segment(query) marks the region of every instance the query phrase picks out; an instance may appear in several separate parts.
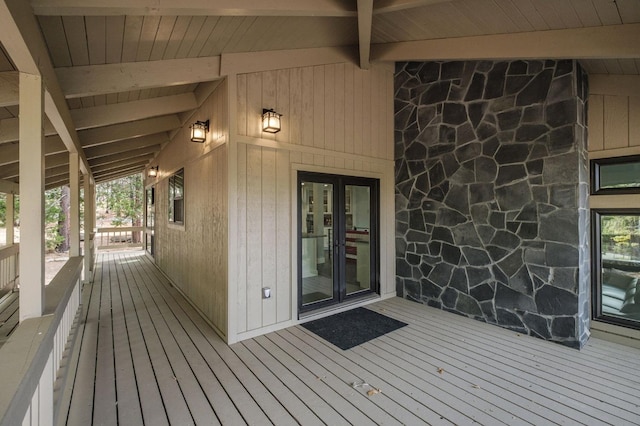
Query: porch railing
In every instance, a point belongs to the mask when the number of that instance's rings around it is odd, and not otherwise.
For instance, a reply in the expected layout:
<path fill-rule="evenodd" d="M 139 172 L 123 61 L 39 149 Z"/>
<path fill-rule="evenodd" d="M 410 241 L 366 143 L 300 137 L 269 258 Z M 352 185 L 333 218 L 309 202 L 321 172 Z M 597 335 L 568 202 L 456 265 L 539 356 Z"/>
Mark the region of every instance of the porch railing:
<path fill-rule="evenodd" d="M 60 364 L 80 303 L 81 297 L 80 279 L 82 267 L 82 257 L 74 257 L 69 259 L 45 290 L 45 309 L 42 317 L 23 320 L 0 350 L 0 359 L 2 359 L 2 369 L 0 373 L 0 426 L 9 425 L 50 425 L 54 424 L 60 408 L 60 391 L 58 397 L 54 399 L 54 388 L 59 389 L 64 388 L 64 383 L 56 383 L 56 376 L 66 377 L 66 374 L 59 374 Z"/>
<path fill-rule="evenodd" d="M 13 244 L 0 249 L 0 297 L 7 292 L 15 290 L 17 288 L 19 276 L 19 244 Z"/>
<path fill-rule="evenodd" d="M 95 247 L 99 250 L 120 248 L 133 247 L 143 247 L 143 235 L 144 227 L 140 226 L 138 227 L 120 227 L 98 228 L 94 238 Z"/>

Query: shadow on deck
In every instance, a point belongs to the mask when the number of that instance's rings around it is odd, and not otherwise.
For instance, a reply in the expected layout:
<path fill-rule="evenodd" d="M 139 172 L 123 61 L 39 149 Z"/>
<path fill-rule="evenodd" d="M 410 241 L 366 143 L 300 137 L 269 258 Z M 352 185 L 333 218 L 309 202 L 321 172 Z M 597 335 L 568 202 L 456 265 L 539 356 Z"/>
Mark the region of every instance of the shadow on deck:
<path fill-rule="evenodd" d="M 144 255 L 137 253 L 99 253 L 94 284 L 84 285 L 82 321 L 78 329 L 80 339 L 71 355 L 70 400 L 66 423 L 72 425 L 253 424 L 474 424 L 640 424 L 640 350 L 592 338 L 581 352 L 396 298 L 371 305 L 372 309 L 410 324 L 406 327 L 344 352 L 297 325 L 228 347 Z"/>

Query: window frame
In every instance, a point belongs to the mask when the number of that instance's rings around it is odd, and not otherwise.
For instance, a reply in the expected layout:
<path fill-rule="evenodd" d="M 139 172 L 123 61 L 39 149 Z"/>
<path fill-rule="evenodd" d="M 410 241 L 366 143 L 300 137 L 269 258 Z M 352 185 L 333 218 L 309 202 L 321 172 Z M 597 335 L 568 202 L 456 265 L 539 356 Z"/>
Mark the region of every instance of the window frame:
<path fill-rule="evenodd" d="M 168 183 L 168 223 L 173 225 L 184 226 L 185 220 L 185 201 L 184 168 L 181 168 L 167 179 Z M 181 177 L 181 197 L 176 197 L 176 185 L 177 177 Z M 181 215 L 180 220 L 177 220 L 176 216 L 176 212 L 179 208 Z"/>
<path fill-rule="evenodd" d="M 640 155 L 631 155 L 629 156 L 624 156 L 600 158 L 590 160 L 590 191 L 591 195 L 604 195 L 627 194 L 640 194 L 640 183 L 637 187 L 621 188 L 601 188 L 601 172 L 600 170 L 601 166 L 630 163 L 640 163 Z"/>
<path fill-rule="evenodd" d="M 623 316 L 610 315 L 604 312 L 602 308 L 602 278 L 604 270 L 602 260 L 601 216 L 640 216 L 640 209 L 636 208 L 592 208 L 591 211 L 591 262 L 591 279 L 592 283 L 591 290 L 591 303 L 592 319 L 597 321 L 630 328 L 631 329 L 640 330 L 640 320 L 623 318 Z"/>

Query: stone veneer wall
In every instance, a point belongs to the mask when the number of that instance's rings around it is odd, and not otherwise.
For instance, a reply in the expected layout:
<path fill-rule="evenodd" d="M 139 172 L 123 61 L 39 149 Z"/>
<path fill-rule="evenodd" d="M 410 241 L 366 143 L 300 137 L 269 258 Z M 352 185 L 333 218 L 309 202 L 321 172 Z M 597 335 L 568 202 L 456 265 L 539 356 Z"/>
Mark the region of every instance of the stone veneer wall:
<path fill-rule="evenodd" d="M 586 119 L 587 79 L 577 61 L 534 61 L 490 62 L 484 61 L 454 62 L 398 63 L 395 77 L 396 238 L 397 290 L 400 296 L 524 333 L 582 348 L 589 336 L 589 220 L 587 207 L 588 177 L 586 139 Z"/>

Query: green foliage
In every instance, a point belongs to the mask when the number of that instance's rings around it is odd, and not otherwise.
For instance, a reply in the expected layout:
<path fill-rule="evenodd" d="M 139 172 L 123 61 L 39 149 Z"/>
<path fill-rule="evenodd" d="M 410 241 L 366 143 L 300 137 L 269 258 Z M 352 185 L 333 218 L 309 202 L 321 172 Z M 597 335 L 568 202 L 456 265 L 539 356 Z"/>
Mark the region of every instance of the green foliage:
<path fill-rule="evenodd" d="M 103 209 L 116 216 L 112 220 L 112 226 L 137 226 L 141 223 L 142 219 L 144 199 L 143 198 L 143 181 L 141 173 L 129 176 L 96 185 L 96 202 L 98 209 Z"/>

